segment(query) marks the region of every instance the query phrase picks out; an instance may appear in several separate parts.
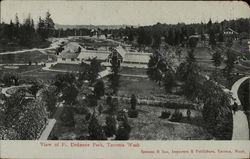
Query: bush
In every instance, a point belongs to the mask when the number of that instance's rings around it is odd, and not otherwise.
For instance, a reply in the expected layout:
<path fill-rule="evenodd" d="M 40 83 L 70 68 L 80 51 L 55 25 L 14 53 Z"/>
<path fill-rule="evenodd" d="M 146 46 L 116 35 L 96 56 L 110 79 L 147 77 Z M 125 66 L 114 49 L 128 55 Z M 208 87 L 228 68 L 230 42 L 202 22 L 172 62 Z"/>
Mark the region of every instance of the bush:
<path fill-rule="evenodd" d="M 120 110 L 117 114 L 117 119 L 118 121 L 122 121 L 127 120 L 127 111 L 123 110 L 121 112 Z"/>
<path fill-rule="evenodd" d="M 170 120 L 170 121 L 174 122 L 178 122 L 183 119 L 183 117 L 182 113 L 177 110 L 173 113 L 173 114 Z"/>
<path fill-rule="evenodd" d="M 90 136 L 89 135 L 90 140 L 104 140 L 108 139 L 106 137 L 106 135 L 103 128 L 95 116 L 92 116 L 92 118 L 90 122 L 88 127 L 88 131 Z"/>
<path fill-rule="evenodd" d="M 136 108 L 137 100 L 135 95 L 133 94 L 132 94 L 130 102 L 131 104 L 131 109 L 135 110 Z"/>
<path fill-rule="evenodd" d="M 114 140 L 128 140 L 130 136 L 131 127 L 130 126 L 126 120 L 124 121 L 123 122 L 123 123 L 119 128 L 117 132 L 116 139 Z"/>
<path fill-rule="evenodd" d="M 128 111 L 128 116 L 131 118 L 137 118 L 139 113 L 137 110 L 134 110 L 132 109 Z"/>
<path fill-rule="evenodd" d="M 172 114 L 171 113 L 170 111 L 165 111 L 165 110 L 161 112 L 161 114 L 160 118 L 165 119 L 170 118 L 168 117 Z"/>
<path fill-rule="evenodd" d="M 110 109 L 111 113 L 113 113 L 117 112 L 118 108 L 118 98 L 113 98 L 111 104 L 110 105 Z"/>
<path fill-rule="evenodd" d="M 107 137 L 111 137 L 117 133 L 117 126 L 118 122 L 115 115 L 110 115 L 106 117 L 106 126 L 104 127 L 105 133 Z"/>
<path fill-rule="evenodd" d="M 66 126 L 74 126 L 75 124 L 74 119 L 74 115 L 73 111 L 69 108 L 65 108 L 61 116 L 60 117 L 60 118 L 64 123 Z"/>

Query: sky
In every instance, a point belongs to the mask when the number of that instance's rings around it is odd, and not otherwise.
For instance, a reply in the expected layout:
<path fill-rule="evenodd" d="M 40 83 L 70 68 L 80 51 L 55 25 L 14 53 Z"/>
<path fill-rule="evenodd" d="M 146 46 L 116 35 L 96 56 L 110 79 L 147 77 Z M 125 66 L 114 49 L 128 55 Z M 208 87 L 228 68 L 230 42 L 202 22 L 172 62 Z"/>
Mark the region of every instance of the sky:
<path fill-rule="evenodd" d="M 15 19 L 16 12 L 20 20 L 25 18 L 30 14 L 36 23 L 38 20 L 39 16 L 44 17 L 46 12 L 49 11 L 55 23 L 59 24 L 72 25 L 123 25 L 121 24 L 130 25 L 152 25 L 161 22 L 159 23 L 175 24 L 181 22 L 188 23 L 186 24 L 193 23 L 208 22 L 210 17 L 213 21 L 219 21 L 240 18 L 250 18 L 250 7 L 243 2 L 239 1 L 197 1 L 199 2 L 191 1 L 150 1 L 74 1 L 57 1 L 53 0 L 37 1 L 9 1 L 5 0 L 1 2 L 1 20 L 9 24 L 10 19 Z"/>

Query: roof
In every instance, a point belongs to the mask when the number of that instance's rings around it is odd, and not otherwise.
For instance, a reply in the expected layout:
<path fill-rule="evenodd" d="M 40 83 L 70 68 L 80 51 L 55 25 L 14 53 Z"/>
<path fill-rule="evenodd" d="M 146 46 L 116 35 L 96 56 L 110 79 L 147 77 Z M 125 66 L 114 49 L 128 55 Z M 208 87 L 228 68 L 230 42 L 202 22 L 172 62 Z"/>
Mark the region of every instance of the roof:
<path fill-rule="evenodd" d="M 64 58 L 70 59 L 73 58 L 77 58 L 79 54 L 79 53 L 65 52 L 61 52 L 63 53 L 60 53 L 59 57 Z"/>
<path fill-rule="evenodd" d="M 123 47 L 119 45 L 117 48 L 115 48 L 120 55 L 124 58 L 126 54 L 126 51 L 122 48 Z"/>
<path fill-rule="evenodd" d="M 71 42 L 67 43 L 64 47 L 63 53 L 64 52 L 73 52 L 77 51 L 79 47 L 82 49 L 81 45 L 77 44 L 79 43 L 74 42 Z"/>
<path fill-rule="evenodd" d="M 149 59 L 150 59 L 150 55 L 152 54 L 148 53 L 140 53 L 128 52 L 130 53 L 126 53 L 126 55 L 124 59 L 124 62 L 131 62 L 144 63 L 148 63 Z"/>
<path fill-rule="evenodd" d="M 83 50 L 78 56 L 78 58 L 88 60 L 86 59 L 90 59 L 97 58 L 97 60 L 106 60 L 108 57 L 110 53 L 110 51 L 105 51 L 89 50 Z"/>
<path fill-rule="evenodd" d="M 239 34 L 239 33 L 235 31 L 231 28 L 227 28 L 225 32 L 224 30 L 224 33 L 229 31 L 234 33 L 235 34 Z"/>

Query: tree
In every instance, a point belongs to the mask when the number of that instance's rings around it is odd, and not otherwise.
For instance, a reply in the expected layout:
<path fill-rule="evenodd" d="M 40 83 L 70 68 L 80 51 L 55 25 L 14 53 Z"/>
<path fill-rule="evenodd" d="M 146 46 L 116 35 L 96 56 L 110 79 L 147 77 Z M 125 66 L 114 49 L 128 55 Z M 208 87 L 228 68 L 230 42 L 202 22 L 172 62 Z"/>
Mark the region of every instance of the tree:
<path fill-rule="evenodd" d="M 98 80 L 95 85 L 94 88 L 95 96 L 96 94 L 97 98 L 99 98 L 104 95 L 105 90 L 104 85 L 104 84 L 103 80 Z"/>
<path fill-rule="evenodd" d="M 111 59 L 111 74 L 109 75 L 108 76 L 110 84 L 111 89 L 112 87 L 113 93 L 114 94 L 116 94 L 118 90 L 120 83 L 120 79 L 119 81 L 120 77 L 119 73 L 120 69 L 120 63 L 118 61 L 118 54 L 117 52 L 113 52 L 113 55 Z"/>
<path fill-rule="evenodd" d="M 116 140 L 128 140 L 130 136 L 131 127 L 128 122 L 129 121 L 125 120 L 122 122 L 122 125 L 120 125 L 118 131 L 117 130 Z"/>
<path fill-rule="evenodd" d="M 36 99 L 36 96 L 38 92 L 43 86 L 42 84 L 37 81 L 35 81 L 35 83 L 34 81 L 32 85 L 29 89 L 29 91 Z"/>
<path fill-rule="evenodd" d="M 159 35 L 154 35 L 153 37 L 153 41 L 152 48 L 157 49 L 160 47 L 161 39 Z"/>
<path fill-rule="evenodd" d="M 94 113 L 91 118 L 90 122 L 88 126 L 88 130 L 89 134 L 91 140 L 106 140 L 107 138 L 105 134 L 105 132 L 102 126 L 95 115 Z"/>
<path fill-rule="evenodd" d="M 131 104 L 131 109 L 135 110 L 136 108 L 137 103 L 137 99 L 135 95 L 133 94 L 132 94 L 130 102 Z"/>
<path fill-rule="evenodd" d="M 54 29 L 54 25 L 55 25 L 51 17 L 51 14 L 48 12 L 50 11 L 46 12 L 46 16 L 44 21 L 45 25 L 46 32 L 48 37 L 51 37 L 53 35 Z"/>
<path fill-rule="evenodd" d="M 89 69 L 89 79 L 91 84 L 94 83 L 98 76 L 98 72 L 99 73 L 101 69 L 101 65 L 99 61 L 95 58 L 94 57 L 91 61 Z"/>
<path fill-rule="evenodd" d="M 62 91 L 64 88 L 65 87 L 69 85 L 70 84 L 72 84 L 76 81 L 75 74 L 71 73 L 67 73 L 65 74 L 58 74 L 56 75 L 54 84 L 57 88 L 58 92 Z"/>
<path fill-rule="evenodd" d="M 220 32 L 218 37 L 218 41 L 223 42 L 224 42 L 224 37 L 223 32 Z"/>
<path fill-rule="evenodd" d="M 117 133 L 118 122 L 116 118 L 116 115 L 108 115 L 106 118 L 106 125 L 104 129 L 105 131 L 105 133 L 107 137 L 111 137 Z"/>
<path fill-rule="evenodd" d="M 44 87 L 41 91 L 41 95 L 42 99 L 44 102 L 48 112 L 49 112 L 51 116 L 56 109 L 57 99 L 57 94 L 56 87 L 54 86 L 46 86 L 48 87 Z"/>
<path fill-rule="evenodd" d="M 62 92 L 63 96 L 62 94 L 62 99 L 65 100 L 65 103 L 68 104 L 72 105 L 76 103 L 76 99 L 79 92 L 76 86 L 74 85 L 76 84 L 69 84 L 65 87 L 64 88 Z"/>
<path fill-rule="evenodd" d="M 227 58 L 225 61 L 226 66 L 225 67 L 224 69 L 225 75 L 230 83 L 231 80 L 231 72 L 233 71 L 235 60 L 236 62 L 236 56 L 233 52 L 232 53 L 229 49 L 226 54 Z"/>
<path fill-rule="evenodd" d="M 152 55 L 150 55 L 150 58 L 148 64 L 147 74 L 149 78 L 153 81 L 154 81 L 159 84 L 160 87 L 161 83 L 161 82 L 164 76 L 164 73 L 167 69 L 167 65 L 165 60 L 164 62 L 164 59 L 161 54 L 157 51 Z"/>
<path fill-rule="evenodd" d="M 32 47 L 35 36 L 34 22 L 30 15 L 24 20 L 24 24 L 20 26 L 19 32 L 20 42 L 21 45 L 29 47 Z"/>
<path fill-rule="evenodd" d="M 175 73 L 173 71 L 169 70 L 168 70 L 165 75 L 164 80 L 164 86 L 166 93 L 171 93 L 172 92 L 172 88 L 175 86 L 176 82 L 174 81 L 176 81 L 175 77 Z"/>
<path fill-rule="evenodd" d="M 19 85 L 19 78 L 18 74 L 17 74 L 14 72 L 4 72 L 2 76 L 2 80 L 5 85 L 8 86 L 15 85 Z"/>
<path fill-rule="evenodd" d="M 6 126 L 6 127 L 10 127 L 12 124 L 17 122 L 18 119 L 19 121 L 19 113 L 23 111 L 24 109 L 25 102 L 25 98 L 26 90 L 22 89 L 20 89 L 15 92 L 8 98 L 5 99 L 5 104 L 4 102 L 5 108 L 5 117 L 4 122 Z"/>
<path fill-rule="evenodd" d="M 40 36 L 42 40 L 46 40 L 46 39 L 48 36 L 47 31 L 46 33 L 45 22 L 40 16 L 39 19 L 37 27 L 38 27 L 37 30 L 38 35 Z"/>
<path fill-rule="evenodd" d="M 209 43 L 213 48 L 216 44 L 215 34 L 213 30 L 212 29 L 209 33 Z"/>
<path fill-rule="evenodd" d="M 224 92 L 221 88 L 211 81 L 205 81 L 203 85 L 202 91 L 199 98 L 203 100 L 204 102 L 203 112 L 202 112 L 204 120 L 207 124 L 206 127 L 208 131 L 209 132 L 219 139 L 230 140 L 232 136 L 232 126 L 233 121 L 232 117 L 232 113 L 230 109 L 230 95 Z"/>
<path fill-rule="evenodd" d="M 223 59 L 220 52 L 218 51 L 217 51 L 212 55 L 212 59 L 215 67 L 216 77 L 217 75 L 217 69 L 221 64 L 223 60 Z"/>
<path fill-rule="evenodd" d="M 13 127 L 20 136 L 21 139 L 24 140 L 33 140 L 38 138 L 42 130 L 46 124 L 48 118 L 46 110 L 43 102 L 39 100 L 35 100 L 28 102 L 23 108 L 24 110 L 19 113 L 19 120 L 14 124 L 15 126 Z"/>

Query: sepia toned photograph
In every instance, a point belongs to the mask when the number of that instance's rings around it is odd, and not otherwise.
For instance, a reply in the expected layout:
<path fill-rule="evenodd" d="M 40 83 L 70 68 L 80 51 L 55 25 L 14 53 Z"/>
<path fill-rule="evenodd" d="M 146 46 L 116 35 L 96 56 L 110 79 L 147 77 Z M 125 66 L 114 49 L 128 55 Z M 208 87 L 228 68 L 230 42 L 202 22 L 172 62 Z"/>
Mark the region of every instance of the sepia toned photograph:
<path fill-rule="evenodd" d="M 5 0 L 0 2 L 0 140 L 105 140 L 109 141 L 126 140 L 249 140 L 250 104 L 250 8 L 246 3 L 239 1 L 140 1 L 135 2 L 117 1 L 17 1 Z"/>

